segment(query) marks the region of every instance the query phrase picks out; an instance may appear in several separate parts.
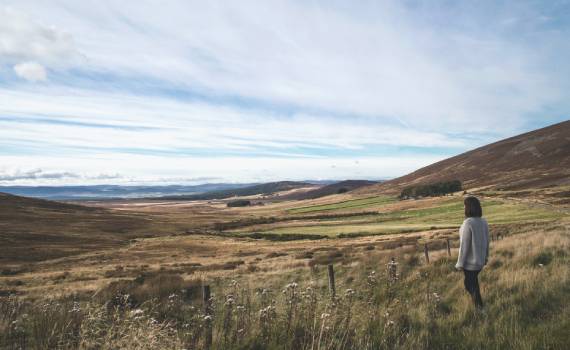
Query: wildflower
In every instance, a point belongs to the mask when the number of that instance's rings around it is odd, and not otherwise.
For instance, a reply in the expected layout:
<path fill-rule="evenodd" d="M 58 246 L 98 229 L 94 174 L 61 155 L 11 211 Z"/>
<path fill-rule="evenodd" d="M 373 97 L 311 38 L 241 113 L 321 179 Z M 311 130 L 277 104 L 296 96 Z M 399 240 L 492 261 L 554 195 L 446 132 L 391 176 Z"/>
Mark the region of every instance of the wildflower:
<path fill-rule="evenodd" d="M 233 295 L 229 294 L 231 295 L 227 295 L 225 304 L 223 305 L 229 306 L 233 305 L 235 303 L 235 299 Z"/>
<path fill-rule="evenodd" d="M 389 263 L 387 264 L 388 268 L 388 279 L 389 283 L 393 283 L 397 281 L 399 277 L 398 273 L 397 272 L 397 267 L 398 263 L 394 260 L 396 259 L 392 257 Z"/>
<path fill-rule="evenodd" d="M 285 288 L 288 289 L 296 289 L 298 286 L 298 284 L 294 282 L 287 284 Z"/>
<path fill-rule="evenodd" d="M 144 314 L 144 310 L 140 309 L 135 309 L 130 312 L 131 316 L 140 316 L 140 315 Z"/>
<path fill-rule="evenodd" d="M 81 310 L 79 302 L 73 302 L 73 305 L 69 312 L 72 313 L 76 313 L 81 312 Z"/>
<path fill-rule="evenodd" d="M 321 315 L 321 319 L 324 319 L 330 317 L 330 314 L 328 313 L 324 313 Z"/>
<path fill-rule="evenodd" d="M 368 274 L 367 279 L 367 283 L 372 286 L 376 284 L 377 280 L 376 272 L 374 271 L 372 271 Z"/>
<path fill-rule="evenodd" d="M 433 295 L 435 302 L 438 303 L 441 301 L 441 296 L 436 292 L 434 292 Z"/>
<path fill-rule="evenodd" d="M 260 320 L 268 320 L 275 316 L 275 307 L 270 305 L 271 306 L 268 306 L 259 310 L 259 316 Z"/>
<path fill-rule="evenodd" d="M 136 320 L 140 319 L 142 318 L 144 314 L 144 310 L 140 309 L 135 309 L 130 312 L 130 315 Z"/>

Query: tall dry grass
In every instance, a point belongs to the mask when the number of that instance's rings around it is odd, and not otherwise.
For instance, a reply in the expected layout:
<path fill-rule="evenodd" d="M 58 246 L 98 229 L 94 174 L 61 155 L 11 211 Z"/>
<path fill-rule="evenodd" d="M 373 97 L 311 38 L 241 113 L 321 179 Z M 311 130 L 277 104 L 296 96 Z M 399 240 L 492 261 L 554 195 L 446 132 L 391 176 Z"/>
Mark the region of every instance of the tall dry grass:
<path fill-rule="evenodd" d="M 210 311 L 206 311 L 201 302 L 198 281 L 186 281 L 175 275 L 146 275 L 135 280 L 113 284 L 90 300 L 73 297 L 44 301 L 31 301 L 11 296 L 0 301 L 0 344 L 7 349 L 204 349 L 208 330 L 212 328 L 212 349 L 566 349 L 570 343 L 570 277 L 570 234 L 564 225 L 556 225 L 542 230 L 517 234 L 492 243 L 489 266 L 480 274 L 485 313 L 476 312 L 462 286 L 462 275 L 454 270 L 454 258 L 447 258 L 445 251 L 433 253 L 430 265 L 424 263 L 419 252 L 407 248 L 386 252 L 365 251 L 367 258 L 336 265 L 337 295 L 332 298 L 326 284 L 326 270 L 317 265 L 266 280 L 255 277 L 232 280 L 220 279 L 209 282 L 213 290 Z M 397 254 L 393 262 L 389 258 L 391 253 Z"/>

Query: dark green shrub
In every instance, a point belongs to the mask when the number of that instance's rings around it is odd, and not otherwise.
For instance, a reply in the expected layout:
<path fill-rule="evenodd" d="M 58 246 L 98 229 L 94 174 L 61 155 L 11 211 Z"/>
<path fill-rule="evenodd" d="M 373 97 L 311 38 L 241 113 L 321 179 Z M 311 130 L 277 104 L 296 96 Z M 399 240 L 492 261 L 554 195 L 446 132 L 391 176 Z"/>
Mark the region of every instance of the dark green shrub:
<path fill-rule="evenodd" d="M 548 251 L 544 251 L 535 256 L 532 262 L 533 266 L 538 266 L 540 265 L 545 266 L 551 263 L 553 259 L 553 254 Z"/>
<path fill-rule="evenodd" d="M 234 200 L 236 201 L 231 201 L 227 203 L 227 207 L 242 207 L 251 206 L 251 201 L 247 200 Z"/>

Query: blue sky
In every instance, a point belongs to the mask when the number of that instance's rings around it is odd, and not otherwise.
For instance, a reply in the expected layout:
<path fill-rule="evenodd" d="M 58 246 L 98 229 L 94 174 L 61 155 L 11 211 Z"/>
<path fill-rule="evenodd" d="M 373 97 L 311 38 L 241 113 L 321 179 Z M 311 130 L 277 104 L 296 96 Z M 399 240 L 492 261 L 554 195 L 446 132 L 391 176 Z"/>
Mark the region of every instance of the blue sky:
<path fill-rule="evenodd" d="M 208 181 L 240 182 L 308 179 L 389 178 L 404 174 L 431 163 L 502 138 L 569 119 L 570 43 L 570 1 L 227 1 L 52 1 L 4 0 L 0 2 L 0 184 L 198 183 Z"/>

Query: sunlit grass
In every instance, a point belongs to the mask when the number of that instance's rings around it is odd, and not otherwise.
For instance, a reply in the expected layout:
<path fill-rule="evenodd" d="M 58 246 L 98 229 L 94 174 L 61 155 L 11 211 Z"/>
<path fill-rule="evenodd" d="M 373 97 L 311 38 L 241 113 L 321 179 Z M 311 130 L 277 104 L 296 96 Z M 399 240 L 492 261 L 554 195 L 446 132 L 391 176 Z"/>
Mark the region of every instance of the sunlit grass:
<path fill-rule="evenodd" d="M 387 196 L 373 196 L 375 197 L 370 197 L 359 199 L 348 200 L 330 204 L 318 205 L 302 207 L 292 209 L 288 210 L 288 213 L 293 214 L 309 213 L 316 212 L 336 210 L 349 209 L 359 209 L 377 207 L 386 204 L 394 202 L 397 200 L 396 198 Z"/>
<path fill-rule="evenodd" d="M 259 226 L 253 229 L 244 228 L 233 232 L 258 232 L 280 234 L 313 234 L 333 236 L 352 234 L 359 235 L 368 234 L 372 235 L 419 231 L 424 230 L 446 228 L 458 228 L 464 220 L 463 207 L 463 198 L 443 198 L 430 207 L 395 210 L 387 212 L 380 212 L 376 215 L 351 217 L 335 219 L 315 220 L 306 221 L 300 220 L 283 224 L 271 224 Z M 562 213 L 540 207 L 530 207 L 524 204 L 515 204 L 497 200 L 483 200 L 484 216 L 490 224 L 505 224 L 556 220 L 562 217 Z M 350 203 L 354 205 L 367 205 L 374 201 L 370 197 L 362 200 L 343 202 L 320 206 L 318 208 L 326 207 L 330 210 L 340 208 Z M 299 209 L 309 209 L 314 207 L 307 207 Z"/>
<path fill-rule="evenodd" d="M 0 348 L 49 349 L 53 348 L 142 349 L 204 349 L 208 325 L 212 325 L 212 349 L 519 349 L 565 349 L 570 340 L 570 306 L 567 302 L 570 292 L 570 235 L 562 222 L 548 226 L 543 230 L 527 230 L 492 243 L 490 261 L 480 276 L 486 313 L 476 313 L 462 285 L 462 274 L 453 268 L 456 253 L 449 259 L 444 251 L 433 251 L 431 263 L 426 265 L 416 247 L 403 247 L 387 251 L 351 250 L 335 263 L 337 296 L 331 297 L 328 287 L 326 266 L 304 267 L 258 274 L 237 274 L 231 277 L 207 280 L 212 289 L 212 316 L 205 315 L 199 287 L 189 281 L 188 288 L 179 276 L 166 274 L 139 278 L 121 283 L 128 289 L 107 288 L 95 298 L 72 296 L 66 298 L 32 301 L 17 297 L 0 298 Z M 396 257 L 396 271 L 386 269 L 390 257 Z"/>

